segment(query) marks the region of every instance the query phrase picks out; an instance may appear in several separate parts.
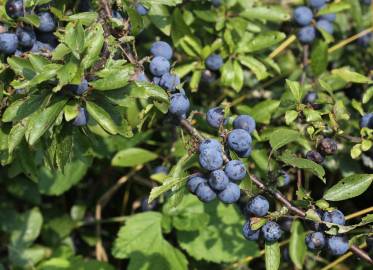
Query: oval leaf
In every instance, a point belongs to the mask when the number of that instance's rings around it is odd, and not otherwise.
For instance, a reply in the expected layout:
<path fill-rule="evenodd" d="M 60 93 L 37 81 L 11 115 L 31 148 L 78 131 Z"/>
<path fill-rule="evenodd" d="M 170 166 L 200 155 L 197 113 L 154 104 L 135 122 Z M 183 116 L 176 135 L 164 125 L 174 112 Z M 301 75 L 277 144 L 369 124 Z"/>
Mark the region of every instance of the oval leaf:
<path fill-rule="evenodd" d="M 158 156 L 152 152 L 139 148 L 130 148 L 121 151 L 117 153 L 114 157 L 112 161 L 112 165 L 114 166 L 125 167 L 131 167 L 146 163 L 157 158 Z"/>
<path fill-rule="evenodd" d="M 266 240 L 265 245 L 265 260 L 266 270 L 275 270 L 279 269 L 281 256 L 280 251 L 279 243 L 277 242 L 267 242 Z"/>

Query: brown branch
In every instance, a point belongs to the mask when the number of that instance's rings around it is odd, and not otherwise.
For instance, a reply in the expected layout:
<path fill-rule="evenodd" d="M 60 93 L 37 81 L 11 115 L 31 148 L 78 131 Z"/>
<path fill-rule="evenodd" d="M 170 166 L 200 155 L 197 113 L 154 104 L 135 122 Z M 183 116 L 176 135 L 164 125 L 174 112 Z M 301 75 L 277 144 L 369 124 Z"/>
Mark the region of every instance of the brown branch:
<path fill-rule="evenodd" d="M 357 246 L 353 245 L 350 246 L 350 251 L 354 253 L 356 255 L 363 259 L 367 262 L 371 264 L 373 264 L 373 260 L 372 259 L 369 255 L 368 253 L 367 253 L 363 250 Z"/>
<path fill-rule="evenodd" d="M 199 142 L 201 142 L 205 139 L 198 131 L 198 130 L 193 127 L 189 121 L 185 119 L 181 119 L 180 121 L 180 125 L 191 135 L 196 138 Z"/>

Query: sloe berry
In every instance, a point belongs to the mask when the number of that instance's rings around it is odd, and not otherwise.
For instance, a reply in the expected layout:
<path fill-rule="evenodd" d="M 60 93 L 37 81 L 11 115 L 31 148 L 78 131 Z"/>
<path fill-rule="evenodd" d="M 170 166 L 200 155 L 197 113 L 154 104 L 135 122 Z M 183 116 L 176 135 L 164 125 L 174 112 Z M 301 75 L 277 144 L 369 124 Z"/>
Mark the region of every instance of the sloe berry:
<path fill-rule="evenodd" d="M 155 76 L 160 77 L 164 74 L 170 71 L 170 62 L 165 58 L 161 56 L 155 56 L 150 63 L 150 69 L 151 73 Z"/>
<path fill-rule="evenodd" d="M 325 138 L 321 140 L 319 145 L 318 146 L 319 151 L 323 154 L 326 155 L 332 155 L 336 153 L 337 149 L 337 145 L 336 141 L 330 138 Z"/>
<path fill-rule="evenodd" d="M 309 44 L 313 42 L 316 36 L 316 32 L 314 27 L 312 26 L 305 26 L 301 28 L 300 28 L 298 32 L 297 36 L 300 42 L 305 44 Z"/>
<path fill-rule="evenodd" d="M 203 202 L 210 202 L 216 198 L 216 194 L 207 183 L 200 183 L 197 187 L 197 188 L 195 192 L 196 196 Z"/>
<path fill-rule="evenodd" d="M 227 186 L 223 191 L 219 192 L 218 196 L 219 200 L 225 203 L 229 204 L 234 203 L 238 201 L 240 197 L 240 189 L 238 185 L 234 183 L 230 182 Z"/>
<path fill-rule="evenodd" d="M 161 56 L 169 60 L 172 58 L 173 52 L 172 48 L 167 42 L 161 41 L 157 41 L 153 43 L 150 49 L 150 50 L 154 57 L 155 56 Z"/>
<path fill-rule="evenodd" d="M 313 18 L 313 14 L 311 9 L 305 6 L 300 6 L 295 9 L 293 13 L 293 16 L 296 23 L 302 26 L 306 26 L 310 24 Z"/>
<path fill-rule="evenodd" d="M 269 207 L 269 203 L 267 199 L 263 196 L 261 195 L 257 195 L 259 196 L 256 196 L 249 201 L 247 205 L 247 212 L 252 214 L 255 216 L 260 217 L 264 216 L 268 213 Z"/>
<path fill-rule="evenodd" d="M 221 124 L 225 123 L 224 122 L 224 111 L 222 108 L 216 107 L 217 108 L 212 108 L 207 111 L 206 118 L 209 125 L 214 128 L 219 128 Z"/>
<path fill-rule="evenodd" d="M 190 192 L 194 194 L 196 191 L 199 185 L 199 184 L 208 182 L 206 181 L 208 180 L 201 175 L 202 174 L 196 174 L 198 175 L 193 175 L 189 177 L 187 184 L 187 187 Z"/>
<path fill-rule="evenodd" d="M 277 223 L 272 221 L 268 221 L 261 229 L 265 240 L 270 241 L 276 241 L 280 239 L 283 233 L 283 232 L 280 227 Z"/>
<path fill-rule="evenodd" d="M 224 190 L 228 186 L 229 182 L 229 178 L 228 177 L 223 170 L 216 170 L 212 172 L 211 173 L 208 180 L 209 185 L 215 190 L 218 191 Z"/>
<path fill-rule="evenodd" d="M 319 232 L 311 232 L 309 233 L 308 233 L 305 239 L 306 244 L 309 250 L 318 250 L 323 248 L 325 244 L 325 237 L 323 233 Z"/>
<path fill-rule="evenodd" d="M 171 74 L 167 72 L 168 73 L 163 74 L 159 82 L 159 86 L 171 92 L 173 92 L 180 83 L 180 79 L 177 75 Z"/>
<path fill-rule="evenodd" d="M 224 170 L 226 174 L 229 178 L 230 180 L 237 181 L 242 180 L 246 175 L 246 169 L 244 164 L 239 160 L 231 160 L 225 165 L 225 169 Z"/>
<path fill-rule="evenodd" d="M 185 118 L 189 111 L 190 107 L 190 103 L 188 98 L 183 94 L 179 93 L 174 93 L 176 94 L 172 94 L 170 100 L 170 105 L 169 109 L 170 113 L 171 113 L 179 117 L 180 118 Z"/>
<path fill-rule="evenodd" d="M 251 116 L 247 115 L 240 115 L 236 117 L 237 118 L 233 121 L 233 125 L 234 129 L 243 129 L 250 133 L 251 133 L 255 130 L 256 126 L 256 122 L 255 121 Z"/>
<path fill-rule="evenodd" d="M 327 250 L 333 255 L 341 255 L 347 252 L 349 248 L 349 245 L 348 240 L 346 236 L 338 235 L 334 236 L 332 236 L 326 240 Z"/>
<path fill-rule="evenodd" d="M 73 125 L 78 126 L 83 126 L 87 125 L 88 119 L 88 113 L 85 108 L 81 108 L 83 107 L 79 108 L 79 112 L 76 118 L 74 119 L 73 124 Z"/>
<path fill-rule="evenodd" d="M 206 59 L 205 63 L 208 69 L 215 71 L 216 70 L 220 69 L 220 68 L 223 64 L 223 60 L 220 55 L 216 54 L 212 54 Z"/>
<path fill-rule="evenodd" d="M 259 239 L 260 230 L 253 230 L 251 225 L 251 221 L 250 220 L 246 222 L 243 227 L 243 235 L 246 239 L 251 241 L 255 241 Z"/>
<path fill-rule="evenodd" d="M 229 133 L 228 138 L 228 145 L 233 151 L 240 152 L 246 152 L 251 147 L 252 139 L 250 135 L 250 133 L 243 129 L 235 129 Z"/>
<path fill-rule="evenodd" d="M 306 153 L 306 158 L 316 163 L 320 164 L 324 161 L 324 157 L 317 151 L 313 150 L 311 150 Z"/>
<path fill-rule="evenodd" d="M 328 212 L 324 212 L 323 215 L 322 220 L 326 222 L 333 223 L 339 225 L 345 225 L 345 217 L 343 213 L 339 210 L 335 209 L 337 210 L 335 210 Z"/>

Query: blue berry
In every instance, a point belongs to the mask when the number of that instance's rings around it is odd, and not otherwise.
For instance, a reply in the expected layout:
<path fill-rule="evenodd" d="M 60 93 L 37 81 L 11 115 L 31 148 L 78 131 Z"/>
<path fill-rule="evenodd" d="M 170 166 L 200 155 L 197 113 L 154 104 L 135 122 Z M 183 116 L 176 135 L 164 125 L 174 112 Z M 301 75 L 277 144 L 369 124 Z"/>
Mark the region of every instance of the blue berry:
<path fill-rule="evenodd" d="M 327 239 L 326 243 L 327 247 L 327 250 L 333 255 L 341 255 L 347 252 L 349 248 L 349 245 L 348 240 L 346 236 L 337 235 L 335 236 L 331 236 L 331 237 Z"/>
<path fill-rule="evenodd" d="M 140 71 L 142 72 L 137 73 L 135 80 L 139 82 L 149 82 L 149 79 L 148 78 L 144 72 L 145 71 Z"/>
<path fill-rule="evenodd" d="M 286 171 L 280 170 L 279 173 L 279 175 L 277 179 L 277 186 L 280 187 L 288 186 L 290 183 L 290 176 Z"/>
<path fill-rule="evenodd" d="M 235 129 L 229 133 L 228 138 L 228 145 L 233 151 L 240 152 L 245 152 L 250 149 L 252 141 L 252 139 L 250 135 L 250 133 L 243 129 Z"/>
<path fill-rule="evenodd" d="M 136 7 L 136 11 L 140 16 L 144 16 L 147 15 L 149 10 L 144 6 L 140 4 L 136 4 L 135 9 Z"/>
<path fill-rule="evenodd" d="M 32 28 L 22 28 L 18 27 L 16 30 L 16 33 L 18 40 L 19 45 L 24 48 L 31 48 L 35 42 L 36 41 L 36 37 L 35 33 Z"/>
<path fill-rule="evenodd" d="M 167 175 L 168 173 L 168 168 L 164 166 L 160 165 L 161 166 L 157 166 L 154 170 L 153 173 L 156 174 L 162 173 Z"/>
<path fill-rule="evenodd" d="M 210 149 L 214 149 L 219 152 L 222 152 L 222 148 L 221 144 L 217 140 L 211 139 L 206 139 L 201 142 L 199 146 L 199 151 L 202 152 L 205 150 Z"/>
<path fill-rule="evenodd" d="M 325 138 L 321 140 L 318 146 L 319 151 L 323 154 L 326 155 L 332 155 L 336 153 L 337 149 L 337 145 L 336 141 L 330 138 Z"/>
<path fill-rule="evenodd" d="M 277 223 L 272 221 L 268 221 L 261 229 L 265 240 L 270 241 L 276 241 L 280 239 L 283 233 L 283 232 L 280 227 Z"/>
<path fill-rule="evenodd" d="M 293 13 L 293 16 L 296 23 L 302 26 L 305 26 L 310 24 L 313 18 L 313 14 L 310 8 L 309 8 L 305 6 L 300 6 L 295 9 Z"/>
<path fill-rule="evenodd" d="M 202 82 L 204 82 L 208 84 L 209 84 L 215 81 L 216 79 L 216 74 L 209 70 L 205 70 L 202 72 L 202 76 L 201 78 Z"/>
<path fill-rule="evenodd" d="M 341 211 L 337 210 L 335 210 L 328 212 L 324 212 L 322 219 L 325 222 L 333 223 L 339 225 L 345 225 L 345 217 L 343 213 Z"/>
<path fill-rule="evenodd" d="M 230 180 L 237 181 L 242 180 L 246 175 L 246 169 L 244 164 L 239 160 L 230 160 L 226 165 L 224 170 L 226 174 L 229 178 Z"/>
<path fill-rule="evenodd" d="M 255 130 L 256 126 L 256 122 L 255 121 L 251 116 L 247 115 L 240 115 L 233 121 L 233 125 L 234 129 L 243 129 L 251 133 Z"/>
<path fill-rule="evenodd" d="M 153 81 L 152 79 L 153 84 L 158 85 L 159 85 L 160 81 L 161 78 L 159 77 L 153 77 Z"/>
<path fill-rule="evenodd" d="M 236 154 L 238 155 L 238 157 L 242 158 L 246 158 L 250 156 L 252 152 L 252 148 L 250 145 L 249 149 L 248 149 L 245 151 L 237 152 L 236 150 Z"/>
<path fill-rule="evenodd" d="M 213 0 L 211 1 L 213 6 L 215 7 L 219 7 L 221 4 L 221 0 Z"/>
<path fill-rule="evenodd" d="M 170 71 L 170 62 L 165 58 L 161 56 L 155 56 L 150 63 L 150 69 L 151 73 L 155 76 L 160 77 L 164 74 Z"/>
<path fill-rule="evenodd" d="M 217 107 L 215 108 L 209 109 L 206 115 L 206 118 L 209 125 L 214 128 L 219 128 L 224 122 L 224 110 L 221 108 Z"/>
<path fill-rule="evenodd" d="M 55 48 L 59 44 L 58 40 L 55 35 L 51 32 L 40 32 L 40 31 L 36 33 L 37 39 L 37 41 L 39 41 L 43 43 L 49 44 L 51 47 Z"/>
<path fill-rule="evenodd" d="M 216 198 L 216 194 L 207 183 L 200 183 L 197 188 L 195 193 L 198 198 L 203 202 L 210 202 Z"/>
<path fill-rule="evenodd" d="M 333 28 L 333 24 L 331 23 L 327 20 L 321 19 L 322 20 L 318 20 L 316 24 L 317 28 L 321 29 L 325 31 L 330 34 L 333 34 L 334 29 Z"/>
<path fill-rule="evenodd" d="M 77 5 L 77 10 L 80 12 L 87 12 L 91 10 L 91 1 L 89 0 L 80 0 L 78 6 Z"/>
<path fill-rule="evenodd" d="M 179 117 L 180 118 L 185 118 L 188 113 L 190 108 L 190 104 L 189 100 L 184 94 L 180 93 L 174 93 L 176 94 L 172 94 L 170 100 L 170 105 L 169 109 L 170 113 L 175 115 Z"/>
<path fill-rule="evenodd" d="M 36 41 L 31 49 L 31 52 L 43 52 L 48 51 L 50 52 L 54 50 L 54 48 L 50 45 L 46 43 L 43 43 L 39 41 Z"/>
<path fill-rule="evenodd" d="M 158 201 L 156 200 L 152 201 L 150 204 L 148 203 L 149 197 L 147 196 L 143 198 L 142 197 L 140 207 L 142 212 L 152 211 L 153 210 L 157 207 L 158 203 Z"/>
<path fill-rule="evenodd" d="M 215 71 L 216 70 L 220 69 L 220 68 L 223 64 L 223 60 L 220 55 L 216 54 L 212 54 L 206 59 L 205 63 L 208 69 Z"/>
<path fill-rule="evenodd" d="M 308 0 L 308 5 L 314 8 L 320 8 L 325 5 L 326 1 L 327 0 Z"/>
<path fill-rule="evenodd" d="M 88 81 L 85 79 L 84 78 L 80 85 L 77 86 L 76 90 L 76 94 L 78 95 L 82 95 L 87 91 L 89 86 L 88 85 Z"/>
<path fill-rule="evenodd" d="M 325 245 L 325 237 L 323 233 L 321 232 L 311 232 L 309 233 L 308 233 L 305 239 L 306 244 L 309 250 L 318 250 L 322 249 Z"/>
<path fill-rule="evenodd" d="M 121 11 L 117 10 L 114 10 L 113 8 L 112 13 L 112 17 L 116 19 L 123 20 L 123 15 L 122 15 Z"/>
<path fill-rule="evenodd" d="M 73 125 L 78 126 L 83 126 L 87 125 L 88 119 L 88 114 L 85 108 L 79 108 L 79 112 L 76 118 L 74 119 L 73 124 Z"/>
<path fill-rule="evenodd" d="M 358 37 L 357 43 L 358 45 L 363 47 L 367 47 L 372 40 L 372 35 L 373 37 L 372 33 L 370 33 L 368 34 L 363 36 L 359 38 Z"/>
<path fill-rule="evenodd" d="M 363 128 L 368 128 L 373 129 L 373 113 L 368 113 L 366 114 L 361 118 L 360 123 L 360 127 Z"/>
<path fill-rule="evenodd" d="M 259 195 L 250 200 L 247 205 L 246 208 L 247 212 L 255 216 L 260 217 L 265 216 L 268 212 L 269 208 L 269 204 L 268 200 L 263 196 Z"/>
<path fill-rule="evenodd" d="M 325 14 L 320 16 L 319 18 L 325 20 L 329 21 L 330 22 L 334 22 L 336 19 L 336 14 L 334 13 L 328 13 L 330 14 Z"/>
<path fill-rule="evenodd" d="M 154 57 L 155 56 L 161 56 L 169 60 L 172 58 L 173 52 L 172 48 L 167 42 L 161 41 L 157 41 L 153 43 L 150 50 Z"/>
<path fill-rule="evenodd" d="M 371 4 L 371 0 L 362 0 L 362 3 L 365 5 L 370 5 Z"/>
<path fill-rule="evenodd" d="M 305 44 L 309 44 L 313 42 L 316 36 L 316 32 L 314 27 L 312 26 L 307 26 L 300 28 L 298 32 L 297 36 L 300 42 Z"/>
<path fill-rule="evenodd" d="M 230 182 L 225 189 L 218 194 L 218 199 L 224 203 L 230 204 L 238 201 L 240 197 L 240 189 L 238 185 L 234 183 Z"/>
<path fill-rule="evenodd" d="M 5 6 L 5 8 L 7 15 L 13 19 L 14 19 L 25 16 L 24 15 L 24 13 L 23 0 L 7 0 Z"/>
<path fill-rule="evenodd" d="M 320 164 L 324 161 L 324 157 L 317 151 L 313 150 L 311 150 L 306 153 L 306 158 L 316 163 Z"/>
<path fill-rule="evenodd" d="M 159 82 L 159 86 L 171 92 L 175 91 L 176 87 L 180 84 L 180 78 L 176 75 L 171 74 L 167 72 L 168 73 L 163 74 Z"/>
<path fill-rule="evenodd" d="M 306 220 L 306 224 L 310 229 L 314 231 L 318 231 L 322 230 L 325 226 L 323 226 L 323 224 L 319 222 L 310 220 Z M 322 220 L 323 212 L 322 210 L 316 208 L 315 213 L 319 218 L 321 220 Z"/>
<path fill-rule="evenodd" d="M 246 222 L 243 227 L 243 235 L 246 239 L 251 241 L 255 241 L 259 239 L 260 230 L 254 230 L 252 229 L 250 220 Z"/>
<path fill-rule="evenodd" d="M 196 174 L 198 175 L 193 175 L 189 177 L 187 184 L 187 187 L 190 192 L 194 194 L 195 194 L 196 191 L 198 187 L 201 183 L 206 183 L 207 181 L 208 180 L 201 175 L 202 174 Z"/>
<path fill-rule="evenodd" d="M 199 161 L 201 166 L 205 169 L 209 171 L 213 171 L 221 168 L 223 164 L 223 159 L 222 154 L 221 152 L 216 150 L 217 149 L 206 149 L 202 151 L 201 150 L 199 157 Z"/>
<path fill-rule="evenodd" d="M 214 190 L 219 191 L 224 190 L 227 186 L 229 182 L 229 178 L 228 177 L 223 170 L 216 170 L 212 172 L 211 173 L 208 182 L 211 188 L 212 187 Z"/>
<path fill-rule="evenodd" d="M 9 55 L 14 54 L 17 49 L 18 43 L 18 39 L 16 35 L 12 33 L 0 33 L 0 53 L 7 55 Z"/>
<path fill-rule="evenodd" d="M 304 103 L 308 104 L 312 104 L 316 101 L 318 97 L 317 93 L 313 91 L 310 91 L 304 96 L 303 101 Z"/>
<path fill-rule="evenodd" d="M 56 27 L 56 23 L 53 14 L 49 12 L 40 12 L 38 15 L 40 22 L 40 24 L 38 28 L 41 32 L 52 32 L 54 31 Z"/>

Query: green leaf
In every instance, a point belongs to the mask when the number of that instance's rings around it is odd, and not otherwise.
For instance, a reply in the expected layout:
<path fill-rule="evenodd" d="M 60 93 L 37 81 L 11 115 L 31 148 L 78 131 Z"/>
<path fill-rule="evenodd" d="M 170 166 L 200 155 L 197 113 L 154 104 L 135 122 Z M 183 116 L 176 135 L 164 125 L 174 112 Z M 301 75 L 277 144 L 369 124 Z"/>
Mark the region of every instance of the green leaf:
<path fill-rule="evenodd" d="M 312 47 L 311 60 L 311 66 L 312 70 L 315 75 L 316 76 L 320 75 L 326 70 L 328 63 L 328 47 L 327 43 L 321 40 L 318 40 L 314 46 Z"/>
<path fill-rule="evenodd" d="M 288 89 L 289 89 L 293 96 L 295 100 L 299 103 L 301 102 L 303 94 L 302 88 L 299 82 L 293 81 L 286 79 L 286 84 Z"/>
<path fill-rule="evenodd" d="M 273 100 L 269 99 L 258 103 L 253 107 L 251 108 L 245 105 L 241 105 L 237 106 L 239 113 L 244 114 L 248 114 L 252 116 L 255 120 L 257 122 L 264 124 L 269 124 L 272 114 L 277 110 L 280 105 L 281 102 L 277 100 Z"/>
<path fill-rule="evenodd" d="M 63 109 L 63 108 L 67 102 L 67 99 L 60 97 L 53 97 L 50 105 L 46 108 L 41 110 L 32 117 L 29 122 L 27 128 L 25 135 L 27 141 L 30 145 L 34 145 L 48 129 L 52 126 Z"/>
<path fill-rule="evenodd" d="M 9 153 L 12 153 L 17 146 L 21 143 L 26 131 L 29 118 L 27 121 L 22 121 L 17 124 L 13 126 L 9 134 L 8 143 L 8 147 Z"/>
<path fill-rule="evenodd" d="M 353 198 L 360 195 L 366 191 L 373 182 L 373 174 L 355 174 L 347 177 L 343 179 L 326 191 L 323 198 L 330 201 L 339 201 L 348 199 Z"/>
<path fill-rule="evenodd" d="M 372 83 L 372 80 L 365 76 L 355 72 L 349 70 L 349 69 L 345 67 L 343 68 L 337 69 L 333 69 L 332 72 L 332 74 L 336 75 L 342 79 L 347 82 L 362 83 Z"/>
<path fill-rule="evenodd" d="M 93 260 L 89 260 L 85 258 L 79 257 L 71 257 L 67 258 L 59 257 L 54 257 L 56 258 L 51 258 L 43 262 L 38 266 L 37 270 L 70 270 L 74 269 L 79 270 L 114 270 L 114 267 L 105 262 L 101 262 Z"/>
<path fill-rule="evenodd" d="M 258 35 L 247 43 L 244 50 L 246 52 L 253 52 L 262 50 L 273 46 L 284 40 L 286 38 L 286 34 L 276 31 L 269 31 Z"/>
<path fill-rule="evenodd" d="M 153 152 L 139 148 L 128 148 L 130 149 L 125 149 L 120 151 L 116 154 L 112 160 L 112 164 L 113 166 L 126 167 L 133 167 L 142 164 L 146 163 L 157 158 L 159 156 Z"/>
<path fill-rule="evenodd" d="M 233 61 L 228 61 L 223 65 L 222 70 L 222 75 L 221 80 L 224 85 L 232 87 L 236 92 L 240 91 L 243 85 L 243 71 L 241 66 L 237 61 L 231 62 Z"/>
<path fill-rule="evenodd" d="M 362 99 L 362 103 L 365 104 L 367 103 L 372 99 L 373 95 L 373 87 L 369 87 L 364 93 Z"/>
<path fill-rule="evenodd" d="M 96 80 L 97 81 L 90 82 L 91 86 L 95 89 L 104 91 L 108 90 L 112 90 L 124 87 L 124 86 L 128 85 L 130 79 L 134 72 L 134 67 L 131 65 L 127 65 L 120 69 L 121 70 L 115 69 L 113 70 L 108 73 L 104 78 Z"/>
<path fill-rule="evenodd" d="M 295 118 L 296 120 L 298 116 L 298 112 L 294 110 L 290 110 L 285 113 L 285 121 L 287 125 L 289 125 L 294 122 Z"/>
<path fill-rule="evenodd" d="M 88 33 L 87 37 L 86 38 L 87 43 L 87 47 L 83 58 L 81 64 L 84 69 L 86 69 L 90 67 L 100 58 L 100 54 L 104 43 L 104 32 L 102 27 L 101 24 L 97 23 L 92 28 Z"/>
<path fill-rule="evenodd" d="M 277 6 L 273 5 L 271 6 L 264 6 L 250 7 L 240 14 L 243 17 L 248 19 L 249 20 L 257 19 L 261 20 L 265 20 L 273 22 L 281 22 L 285 21 L 290 20 L 291 16 L 288 12 L 287 10 L 280 6 Z"/>
<path fill-rule="evenodd" d="M 162 231 L 162 214 L 155 212 L 148 212 L 131 216 L 126 220 L 126 224 L 122 226 L 114 243 L 114 246 L 112 252 L 113 256 L 120 259 L 129 258 L 130 260 L 130 264 L 138 264 L 139 254 L 143 254 L 142 258 L 151 258 L 152 265 L 145 264 L 149 266 L 141 269 L 154 269 L 155 264 L 158 269 L 187 269 L 187 261 L 184 255 L 163 238 Z M 129 269 L 140 269 L 131 265 Z M 153 258 L 156 254 L 158 258 Z"/>
<path fill-rule="evenodd" d="M 72 51 L 73 52 L 75 57 L 80 58 L 80 53 L 82 53 L 84 49 L 85 45 L 85 35 L 83 27 L 81 23 L 80 22 L 76 23 L 70 22 L 66 27 L 65 33 L 64 42 Z"/>
<path fill-rule="evenodd" d="M 34 14 L 25 14 L 25 15 L 19 18 L 19 19 L 27 24 L 30 24 L 36 27 L 39 27 L 40 23 L 40 20 L 38 16 Z"/>
<path fill-rule="evenodd" d="M 296 220 L 292 222 L 290 239 L 289 248 L 290 257 L 295 266 L 299 269 L 301 269 L 303 265 L 305 258 L 307 250 L 305 242 L 305 234 L 304 229 L 302 223 L 298 220 Z"/>
<path fill-rule="evenodd" d="M 277 242 L 270 242 L 266 241 L 265 244 L 265 260 L 266 270 L 275 270 L 279 269 L 281 259 L 281 255 L 279 243 Z"/>
<path fill-rule="evenodd" d="M 254 73 L 258 80 L 262 80 L 268 77 L 269 75 L 267 72 L 266 66 L 258 60 L 250 56 L 242 56 L 238 59 L 241 63 L 241 64 L 246 66 Z"/>
<path fill-rule="evenodd" d="M 346 1 L 339 1 L 341 2 L 337 2 L 329 4 L 324 7 L 320 9 L 317 15 L 321 15 L 333 13 L 337 13 L 344 10 L 350 9 L 350 4 L 345 2 Z"/>
<path fill-rule="evenodd" d="M 216 201 L 206 204 L 201 203 L 205 209 L 205 213 L 209 215 L 209 221 L 208 225 L 196 231 L 177 231 L 177 238 L 180 245 L 189 255 L 198 260 L 203 260 L 216 263 L 226 263 L 235 262 L 247 256 L 254 256 L 258 255 L 258 247 L 256 242 L 245 240 L 242 234 L 242 226 L 245 221 L 237 208 L 233 205 L 225 205 Z"/>
<path fill-rule="evenodd" d="M 168 10 L 168 8 L 163 5 L 152 5 L 150 10 L 149 11 L 148 16 L 151 22 L 168 37 L 171 33 L 171 25 L 172 19 Z"/>
<path fill-rule="evenodd" d="M 284 146 L 300 138 L 300 134 L 299 131 L 292 130 L 284 128 L 280 128 L 271 133 L 269 137 L 269 138 L 272 149 L 275 151 Z"/>
<path fill-rule="evenodd" d="M 96 103 L 91 101 L 87 101 L 86 103 L 86 107 L 88 112 L 91 117 L 97 121 L 101 127 L 111 134 L 115 135 L 119 132 L 118 127 L 112 118 L 108 111 L 106 111 L 103 107 Z"/>
<path fill-rule="evenodd" d="M 142 16 L 138 14 L 134 8 L 127 8 L 127 12 L 131 23 L 131 33 L 132 35 L 136 35 L 142 31 L 144 24 L 143 26 L 143 21 Z M 151 11 L 153 11 L 153 7 L 152 6 Z"/>
<path fill-rule="evenodd" d="M 13 248 L 20 249 L 27 247 L 40 235 L 41 227 L 43 222 L 43 218 L 39 208 L 33 208 L 25 213 L 18 216 L 17 218 L 17 222 L 15 226 L 12 230 L 11 237 L 11 244 Z"/>
<path fill-rule="evenodd" d="M 64 18 L 64 20 L 69 21 L 75 22 L 78 21 L 83 25 L 89 25 L 96 21 L 98 17 L 98 14 L 95 12 L 81 12 L 83 13 L 79 13 L 73 14 Z"/>
<path fill-rule="evenodd" d="M 288 152 L 286 152 L 278 158 L 285 163 L 293 167 L 304 169 L 308 170 L 314 174 L 325 183 L 326 179 L 325 181 L 324 175 L 325 177 L 325 172 L 324 168 L 320 165 L 310 160 L 301 158 L 294 156 Z"/>

